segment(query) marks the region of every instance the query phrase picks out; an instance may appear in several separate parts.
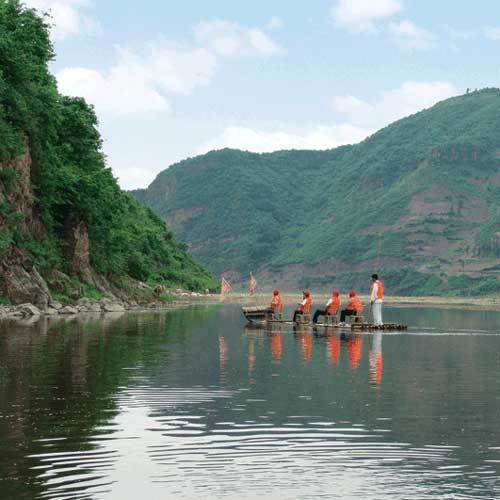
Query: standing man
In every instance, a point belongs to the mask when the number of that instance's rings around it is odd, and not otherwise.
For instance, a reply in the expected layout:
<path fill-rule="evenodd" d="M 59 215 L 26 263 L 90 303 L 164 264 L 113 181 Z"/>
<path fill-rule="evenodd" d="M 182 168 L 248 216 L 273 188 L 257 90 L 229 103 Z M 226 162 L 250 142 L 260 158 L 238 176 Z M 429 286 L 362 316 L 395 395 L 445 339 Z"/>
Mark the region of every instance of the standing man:
<path fill-rule="evenodd" d="M 371 291 L 371 297 L 370 297 L 372 308 L 373 316 L 373 320 L 375 325 L 379 326 L 383 325 L 382 318 L 382 307 L 384 292 L 384 286 L 383 282 L 379 279 L 378 274 L 372 274 Z"/>

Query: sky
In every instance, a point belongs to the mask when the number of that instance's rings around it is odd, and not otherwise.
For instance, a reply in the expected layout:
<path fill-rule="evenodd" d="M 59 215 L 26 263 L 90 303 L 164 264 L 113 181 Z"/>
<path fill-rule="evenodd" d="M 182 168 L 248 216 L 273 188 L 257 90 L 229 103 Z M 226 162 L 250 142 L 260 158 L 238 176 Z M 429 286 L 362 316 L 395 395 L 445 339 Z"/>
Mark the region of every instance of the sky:
<path fill-rule="evenodd" d="M 283 149 L 325 149 L 358 142 L 389 123 L 472 88 L 500 86 L 500 1 L 478 0 L 469 3 L 453 0 L 313 0 L 304 3 L 285 0 L 238 2 L 231 0 L 184 0 L 179 2 L 155 0 L 23 0 L 26 5 L 51 14 L 52 35 L 57 55 L 51 66 L 61 93 L 82 97 L 95 106 L 107 160 L 123 190 L 148 186 L 160 171 L 183 159 L 227 146 L 260 153 Z"/>

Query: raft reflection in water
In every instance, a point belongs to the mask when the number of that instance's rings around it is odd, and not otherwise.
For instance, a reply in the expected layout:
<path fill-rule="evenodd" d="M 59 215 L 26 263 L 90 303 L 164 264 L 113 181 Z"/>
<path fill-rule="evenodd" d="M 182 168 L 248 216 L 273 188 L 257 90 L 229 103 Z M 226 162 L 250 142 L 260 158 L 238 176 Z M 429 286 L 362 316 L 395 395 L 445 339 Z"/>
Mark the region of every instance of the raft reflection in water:
<path fill-rule="evenodd" d="M 339 332 L 329 328 L 325 330 L 313 331 L 305 326 L 294 326 L 292 333 L 281 325 L 274 325 L 271 329 L 252 327 L 245 327 L 245 335 L 247 339 L 247 357 L 249 373 L 251 380 L 259 354 L 265 356 L 270 355 L 274 365 L 279 365 L 283 363 L 287 356 L 292 356 L 296 353 L 300 353 L 301 364 L 305 366 L 313 362 L 316 356 L 322 355 L 326 352 L 328 363 L 333 367 L 337 369 L 346 358 L 351 372 L 357 372 L 362 364 L 364 350 L 363 346 L 365 342 L 369 342 L 368 361 L 368 379 L 370 384 L 377 387 L 381 386 L 383 374 L 382 332 L 378 331 L 368 336 L 356 333 L 350 333 Z M 287 341 L 287 337 L 293 338 L 293 342 Z M 255 348 L 257 344 L 260 349 Z"/>

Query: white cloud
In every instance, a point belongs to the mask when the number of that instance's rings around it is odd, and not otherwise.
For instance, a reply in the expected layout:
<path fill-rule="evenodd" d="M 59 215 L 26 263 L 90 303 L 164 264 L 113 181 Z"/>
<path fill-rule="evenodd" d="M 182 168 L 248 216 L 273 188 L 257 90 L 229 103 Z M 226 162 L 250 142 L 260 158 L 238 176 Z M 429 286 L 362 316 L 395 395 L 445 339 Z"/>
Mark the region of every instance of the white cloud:
<path fill-rule="evenodd" d="M 331 9 L 331 15 L 336 22 L 354 32 L 377 32 L 376 22 L 377 22 L 393 16 L 402 10 L 402 4 L 397 0 L 338 0 L 337 4 Z"/>
<path fill-rule="evenodd" d="M 437 102 L 460 93 L 454 85 L 445 81 L 434 81 L 428 82 L 406 81 L 398 88 L 383 92 L 371 102 L 362 100 L 351 95 L 334 97 L 332 103 L 333 110 L 340 114 L 350 123 L 355 126 L 380 128 L 398 119 L 415 113 L 431 106 Z"/>
<path fill-rule="evenodd" d="M 65 68 L 57 74 L 59 89 L 64 94 L 83 97 L 95 106 L 99 113 L 106 113 L 114 115 L 126 115 L 153 111 L 164 112 L 170 110 L 169 97 L 173 94 L 189 94 L 197 87 L 206 85 L 211 81 L 217 64 L 215 56 L 205 49 L 187 49 L 156 46 L 151 46 L 147 54 L 141 54 L 117 47 L 118 60 L 106 73 L 86 68 Z"/>
<path fill-rule="evenodd" d="M 125 190 L 135 189 L 139 186 L 144 187 L 148 186 L 154 180 L 158 173 L 154 167 L 142 166 L 139 167 L 135 165 L 128 166 L 122 162 L 112 161 L 113 162 L 108 162 L 116 174 L 121 188 Z"/>
<path fill-rule="evenodd" d="M 284 26 L 284 22 L 281 18 L 277 16 L 273 16 L 269 21 L 266 26 L 267 29 L 272 30 L 278 30 L 283 28 Z"/>
<path fill-rule="evenodd" d="M 208 47 L 218 55 L 223 56 L 262 55 L 267 56 L 284 54 L 285 50 L 272 40 L 268 35 L 258 28 L 248 28 L 236 23 L 223 20 L 214 20 L 198 23 L 193 30 L 195 39 L 204 46 Z"/>
<path fill-rule="evenodd" d="M 453 27 L 449 25 L 444 25 L 443 27 L 445 31 L 448 36 L 450 44 L 450 48 L 455 51 L 460 51 L 459 43 L 466 41 L 477 36 L 477 32 L 469 30 L 469 31 L 462 30 L 458 30 Z"/>
<path fill-rule="evenodd" d="M 443 27 L 446 32 L 451 39 L 454 40 L 467 40 L 472 38 L 476 36 L 478 34 L 474 31 L 470 30 L 467 31 L 463 30 L 458 30 L 453 27 L 449 25 L 444 25 Z"/>
<path fill-rule="evenodd" d="M 173 94 L 190 94 L 195 88 L 210 84 L 222 56 L 273 56 L 282 54 L 284 50 L 262 31 L 256 28 L 245 28 L 238 24 L 225 21 L 213 21 L 198 24 L 194 29 L 195 38 L 202 46 L 175 47 L 162 44 L 152 44 L 141 52 L 117 47 L 117 61 L 106 71 L 77 67 L 65 68 L 56 75 L 60 91 L 65 94 L 75 96 L 82 96 L 96 107 L 97 112 L 115 115 L 127 115 L 148 112 L 168 112 L 171 108 L 170 99 Z"/>
<path fill-rule="evenodd" d="M 231 126 L 226 128 L 217 136 L 199 146 L 194 154 L 202 154 L 215 149 L 232 148 L 255 152 L 269 152 L 290 149 L 328 149 L 347 144 L 358 143 L 379 129 L 396 120 L 431 106 L 439 101 L 460 93 L 451 83 L 442 81 L 424 82 L 407 81 L 398 88 L 384 92 L 371 102 L 363 100 L 351 95 L 334 97 L 332 107 L 338 115 L 335 123 L 324 125 L 312 125 L 301 131 L 293 130 L 287 126 L 266 130 L 243 126 Z"/>
<path fill-rule="evenodd" d="M 491 40 L 496 41 L 500 40 L 500 27 L 489 27 L 484 30 L 485 37 Z"/>
<path fill-rule="evenodd" d="M 91 0 L 24 0 L 24 4 L 28 7 L 33 8 L 41 12 L 45 12 L 49 13 L 51 17 L 52 31 L 52 37 L 56 40 L 60 40 L 68 36 L 78 34 L 82 32 L 89 33 L 95 33 L 100 31 L 100 25 L 95 19 L 84 14 L 80 11 L 93 6 Z"/>
<path fill-rule="evenodd" d="M 404 20 L 397 23 L 390 23 L 389 28 L 390 32 L 392 35 L 396 44 L 405 49 L 420 49 L 425 50 L 434 47 L 435 43 L 435 37 L 432 33 L 425 29 L 418 27 L 412 22 L 408 20 Z"/>
<path fill-rule="evenodd" d="M 260 130 L 248 127 L 238 126 L 228 127 L 218 136 L 204 143 L 197 149 L 196 154 L 202 154 L 215 149 L 232 148 L 255 152 L 270 152 L 278 150 L 299 149 L 327 149 L 361 141 L 373 132 L 372 130 L 347 124 L 339 124 L 337 125 L 320 125 L 312 126 L 301 133 L 295 132 L 284 127 L 279 130 Z"/>

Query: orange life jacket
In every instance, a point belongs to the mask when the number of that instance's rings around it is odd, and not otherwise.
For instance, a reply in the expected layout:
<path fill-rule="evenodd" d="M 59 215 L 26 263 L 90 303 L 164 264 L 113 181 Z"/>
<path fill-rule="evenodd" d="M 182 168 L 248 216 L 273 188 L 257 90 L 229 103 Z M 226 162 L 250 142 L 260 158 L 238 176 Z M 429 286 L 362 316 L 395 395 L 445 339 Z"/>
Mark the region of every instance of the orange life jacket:
<path fill-rule="evenodd" d="M 271 303 L 271 307 L 273 310 L 278 312 L 281 313 L 283 308 L 283 302 L 280 294 L 277 295 L 273 295 Z"/>
<path fill-rule="evenodd" d="M 378 285 L 377 295 L 377 299 L 383 299 L 384 293 L 384 283 L 380 280 L 376 280 L 371 286 L 371 291 L 372 293 L 375 283 Z"/>
<path fill-rule="evenodd" d="M 303 314 L 309 314 L 312 306 L 312 298 L 310 297 L 306 297 L 301 305 L 300 304 L 299 311 Z"/>
<path fill-rule="evenodd" d="M 363 310 L 363 305 L 360 300 L 357 296 L 353 296 L 355 297 L 351 297 L 346 307 L 346 310 L 350 311 L 354 311 L 358 314 L 360 314 Z"/>
<path fill-rule="evenodd" d="M 338 296 L 332 296 L 330 305 L 327 306 L 326 310 L 327 314 L 333 315 L 337 312 L 340 306 L 340 300 Z"/>
<path fill-rule="evenodd" d="M 350 366 L 353 371 L 359 367 L 360 362 L 362 358 L 362 345 L 363 341 L 361 337 L 356 337 L 348 339 L 347 344 L 349 363 Z"/>

